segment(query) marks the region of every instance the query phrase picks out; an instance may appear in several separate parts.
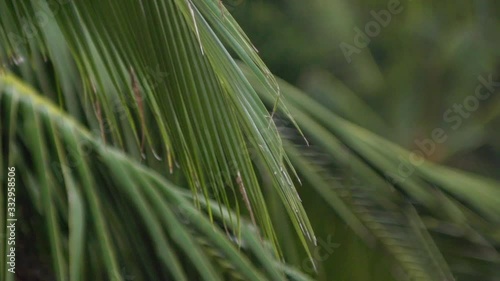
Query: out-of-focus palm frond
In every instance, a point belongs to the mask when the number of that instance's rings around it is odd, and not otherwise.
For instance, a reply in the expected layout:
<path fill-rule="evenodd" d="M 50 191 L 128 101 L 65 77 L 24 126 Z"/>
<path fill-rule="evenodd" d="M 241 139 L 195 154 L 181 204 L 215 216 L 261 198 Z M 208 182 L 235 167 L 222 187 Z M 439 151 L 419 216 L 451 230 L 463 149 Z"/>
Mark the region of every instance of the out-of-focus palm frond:
<path fill-rule="evenodd" d="M 344 119 L 285 82 L 279 81 L 284 97 L 289 102 L 288 106 L 308 139 L 317 149 L 294 145 L 300 138 L 288 129 L 284 129 L 285 147 L 294 165 L 298 170 L 305 186 L 314 189 L 339 215 L 357 234 L 370 244 L 375 240 L 381 243 L 403 270 L 404 274 L 397 274 L 398 278 L 414 280 L 454 280 L 454 274 L 447 261 L 456 257 L 449 256 L 436 245 L 442 240 L 432 227 L 427 223 L 431 217 L 448 222 L 462 231 L 461 239 L 486 250 L 483 256 L 486 267 L 493 268 L 499 265 L 500 256 L 495 249 L 500 240 L 494 234 L 500 218 L 498 183 L 492 180 L 423 161 L 417 165 L 410 161 L 410 153 L 394 144 Z M 321 160 L 325 157 L 336 166 L 349 171 L 353 178 L 343 179 L 335 178 L 331 166 L 326 166 Z M 272 101 L 264 93 L 262 96 L 270 107 Z M 253 81 L 251 74 L 248 78 Z M 413 173 L 407 174 L 408 169 Z"/>

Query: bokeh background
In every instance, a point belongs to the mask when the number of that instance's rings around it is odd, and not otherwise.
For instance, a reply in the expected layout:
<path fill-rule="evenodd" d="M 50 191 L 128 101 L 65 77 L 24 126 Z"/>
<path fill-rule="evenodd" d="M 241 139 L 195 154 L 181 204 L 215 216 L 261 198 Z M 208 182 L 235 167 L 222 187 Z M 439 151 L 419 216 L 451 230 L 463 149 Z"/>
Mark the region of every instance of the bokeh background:
<path fill-rule="evenodd" d="M 498 82 L 500 82 L 500 4 L 495 1 L 429 1 L 319 0 L 303 1 L 295 0 L 277 1 L 246 0 L 227 3 L 230 10 L 256 47 L 260 55 L 274 74 L 299 88 L 308 95 L 336 114 L 377 134 L 409 150 L 424 151 L 417 145 L 432 137 L 433 129 L 441 128 L 448 138 L 442 143 L 435 143 L 435 149 L 424 156 L 430 161 L 493 179 L 500 180 L 500 102 Z M 370 246 L 355 234 L 332 212 L 323 196 L 312 192 L 305 185 L 301 190 L 308 211 L 320 238 L 330 239 L 339 245 L 330 253 L 326 252 L 318 277 L 322 280 L 392 280 L 401 277 L 381 244 Z M 461 248 L 456 247 L 463 237 L 458 233 L 440 236 L 437 230 L 432 232 L 458 280 L 500 280 L 500 272 L 496 250 L 468 245 Z M 322 159 L 322 165 L 341 182 L 348 186 L 370 184 L 369 180 L 352 177 L 352 171 L 344 166 L 335 164 L 312 146 L 305 149 L 313 150 L 314 159 Z M 468 108 L 476 108 L 472 97 L 480 83 L 480 77 L 497 81 L 496 87 L 487 99 L 479 102 L 477 109 L 465 112 L 464 116 L 454 109 L 454 105 L 463 105 L 465 101 L 471 102 Z M 386 16 L 390 5 L 396 5 L 400 11 L 384 21 L 385 26 L 378 24 L 379 29 L 374 28 L 368 44 L 356 45 L 357 29 L 362 30 L 378 19 L 373 14 Z M 344 42 L 358 50 L 351 54 L 349 63 L 341 47 Z M 443 232 L 454 233 L 453 225 L 446 225 Z M 295 262 L 304 268 L 310 266 L 300 258 Z M 330 181 L 331 188 L 338 183 Z"/>

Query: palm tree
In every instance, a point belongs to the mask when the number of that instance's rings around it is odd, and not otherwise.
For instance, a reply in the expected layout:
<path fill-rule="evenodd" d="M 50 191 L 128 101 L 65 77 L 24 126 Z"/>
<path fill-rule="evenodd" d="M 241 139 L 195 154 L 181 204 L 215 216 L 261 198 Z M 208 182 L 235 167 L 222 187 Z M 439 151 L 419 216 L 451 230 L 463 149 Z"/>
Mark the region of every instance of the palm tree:
<path fill-rule="evenodd" d="M 15 218 L 15 264 L 7 254 L 0 257 L 2 280 L 320 280 L 333 280 L 336 273 L 329 270 L 323 249 L 329 256 L 344 250 L 328 237 L 314 235 L 329 218 L 340 217 L 367 246 L 381 250 L 378 256 L 388 257 L 382 266 L 397 270 L 380 275 L 386 278 L 421 280 L 453 280 L 456 273 L 449 265 L 450 255 L 445 253 L 440 243 L 471 243 L 473 249 L 487 249 L 493 257 L 473 267 L 475 272 L 498 265 L 498 223 L 500 219 L 500 193 L 497 181 L 461 172 L 423 160 L 417 165 L 403 164 L 412 169 L 411 176 L 401 178 L 399 158 L 410 159 L 411 153 L 351 121 L 344 119 L 321 103 L 271 74 L 244 33 L 223 5 L 216 0 L 84 1 L 43 0 L 24 2 L 8 0 L 0 3 L 0 57 L 1 179 L 2 185 L 1 202 L 2 253 L 11 253 L 9 218 Z M 427 218 L 435 218 L 439 225 L 447 223 L 466 233 L 459 242 L 433 234 Z M 338 180 L 333 171 L 337 166 L 353 174 L 351 183 Z M 15 198 L 15 210 L 10 209 L 11 198 Z M 324 200 L 320 206 L 313 206 L 318 199 Z"/>

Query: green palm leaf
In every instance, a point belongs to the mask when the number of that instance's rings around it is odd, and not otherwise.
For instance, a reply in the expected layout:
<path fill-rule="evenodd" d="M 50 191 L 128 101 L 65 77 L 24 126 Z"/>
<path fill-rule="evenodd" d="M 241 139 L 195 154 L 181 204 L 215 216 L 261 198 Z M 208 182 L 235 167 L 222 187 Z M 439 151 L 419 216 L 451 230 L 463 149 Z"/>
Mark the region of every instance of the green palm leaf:
<path fill-rule="evenodd" d="M 258 232 L 245 222 L 242 226 L 242 240 L 235 244 L 220 230 L 211 223 L 207 215 L 210 207 L 216 221 L 221 222 L 231 216 L 230 211 L 216 207 L 216 203 L 201 200 L 201 210 L 192 205 L 194 197 L 172 184 L 157 173 L 140 165 L 117 150 L 101 143 L 72 118 L 10 74 L 0 75 L 0 95 L 1 117 L 8 125 L 2 129 L 2 143 L 9 149 L 7 163 L 16 167 L 18 175 L 24 175 L 19 179 L 17 195 L 29 195 L 36 210 L 36 218 L 22 218 L 25 224 L 38 223 L 46 229 L 52 258 L 51 262 L 57 280 L 82 280 L 92 277 L 97 280 L 127 280 L 126 275 L 131 274 L 138 280 L 164 280 L 169 277 L 179 280 L 222 280 L 225 271 L 230 277 L 243 280 L 284 280 L 289 274 L 293 280 L 308 280 L 304 276 L 290 268 L 279 266 L 271 249 L 263 249 Z M 61 163 L 62 175 L 57 175 L 53 169 L 44 169 L 55 163 Z M 219 262 L 213 262 L 214 248 Z M 251 262 L 244 252 L 253 253 Z M 62 183 L 57 180 L 58 176 L 64 177 Z M 34 159 L 31 164 L 25 159 Z M 236 233 L 236 227 L 229 230 Z M 1 261 L 5 265 L 5 255 Z"/>
<path fill-rule="evenodd" d="M 419 165 L 408 164 L 415 172 L 407 177 L 387 178 L 388 175 L 400 175 L 401 158 L 409 159 L 410 153 L 386 140 L 340 117 L 295 88 L 283 81 L 279 81 L 283 94 L 289 102 L 288 106 L 308 139 L 318 147 L 316 150 L 296 145 L 301 139 L 297 132 L 291 133 L 284 126 L 285 149 L 304 182 L 304 189 L 312 188 L 324 199 L 353 230 L 369 244 L 373 246 L 374 239 L 382 244 L 404 272 L 399 278 L 414 280 L 454 280 L 453 274 L 448 265 L 444 255 L 438 247 L 435 240 L 439 237 L 431 235 L 430 230 L 424 223 L 425 213 L 430 213 L 437 217 L 441 217 L 465 231 L 465 239 L 492 249 L 499 239 L 491 235 L 500 213 L 498 198 L 498 182 L 457 171 L 425 161 Z M 331 167 L 324 165 L 322 159 L 325 157 L 353 175 L 355 182 L 347 180 L 341 181 L 333 176 Z M 263 91 L 262 97 L 270 107 L 273 100 Z M 498 257 L 490 260 L 493 266 L 498 263 Z M 491 224 L 489 225 L 477 220 L 478 216 Z M 252 74 L 248 73 L 249 81 L 256 81 Z M 473 229 L 483 229 L 486 225 L 487 230 L 479 232 Z M 461 178 L 459 183 L 452 179 Z"/>
<path fill-rule="evenodd" d="M 173 174 L 177 164 L 194 194 L 204 194 L 205 199 L 214 198 L 220 203 L 240 210 L 242 204 L 266 237 L 275 243 L 275 237 L 264 199 L 252 161 L 262 163 L 271 172 L 279 171 L 272 180 L 305 247 L 307 237 L 314 241 L 314 235 L 286 168 L 290 164 L 283 151 L 280 139 L 266 109 L 226 48 L 234 51 L 253 71 L 263 87 L 274 97 L 276 105 L 282 105 L 276 83 L 235 21 L 214 1 L 113 1 L 59 2 L 34 0 L 28 3 L 9 1 L 2 3 L 2 33 L 7 38 L 0 51 L 5 62 L 8 58 L 24 58 L 36 62 L 31 73 L 28 66 L 22 64 L 23 77 L 34 77 L 31 82 L 44 86 L 46 79 L 39 77 L 46 59 L 52 61 L 56 84 L 46 86 L 47 92 L 62 108 L 102 137 L 103 141 L 120 148 L 137 159 L 145 158 L 149 165 L 159 167 L 157 161 L 164 161 L 162 172 Z M 233 225 L 239 224 L 239 217 L 224 222 Z M 26 33 L 26 23 L 33 33 Z M 251 160 L 250 151 L 254 152 Z"/>

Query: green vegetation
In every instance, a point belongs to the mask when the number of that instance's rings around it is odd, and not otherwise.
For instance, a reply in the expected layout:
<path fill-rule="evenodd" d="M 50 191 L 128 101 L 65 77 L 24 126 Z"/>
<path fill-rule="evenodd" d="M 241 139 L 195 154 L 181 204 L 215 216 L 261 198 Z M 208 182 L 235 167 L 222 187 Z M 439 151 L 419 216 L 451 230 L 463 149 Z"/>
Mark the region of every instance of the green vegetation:
<path fill-rule="evenodd" d="M 323 0 L 301 1 L 135 0 L 125 1 L 9 0 L 0 2 L 0 226 L 0 280 L 152 280 L 482 280 L 491 281 L 500 279 L 500 137 L 499 133 L 500 43 L 500 4 L 493 1 L 369 1 Z M 15 240 L 10 231 L 15 224 Z M 10 252 L 14 245 L 14 265 Z"/>

